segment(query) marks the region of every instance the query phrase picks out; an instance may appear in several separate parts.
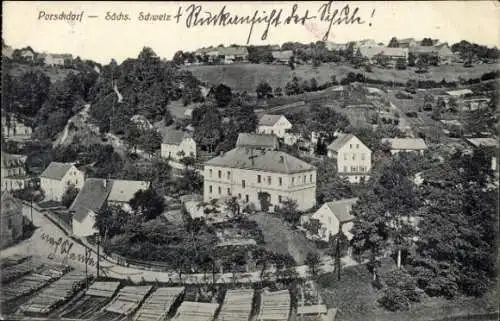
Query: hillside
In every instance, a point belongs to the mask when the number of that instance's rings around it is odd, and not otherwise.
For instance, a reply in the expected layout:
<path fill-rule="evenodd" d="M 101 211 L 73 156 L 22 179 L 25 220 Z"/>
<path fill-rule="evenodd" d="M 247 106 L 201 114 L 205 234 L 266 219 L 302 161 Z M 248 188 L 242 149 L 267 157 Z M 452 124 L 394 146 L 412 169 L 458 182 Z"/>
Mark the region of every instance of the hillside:
<path fill-rule="evenodd" d="M 45 66 L 32 66 L 25 64 L 20 64 L 14 63 L 10 69 L 9 68 L 9 73 L 11 77 L 19 78 L 25 73 L 30 71 L 33 72 L 41 72 L 50 78 L 51 83 L 55 83 L 57 81 L 62 81 L 71 73 L 76 74 L 80 72 L 74 69 L 70 69 L 56 68 Z"/>
<path fill-rule="evenodd" d="M 429 80 L 440 81 L 444 78 L 448 81 L 457 81 L 460 77 L 466 79 L 479 77 L 483 74 L 498 69 L 497 65 L 493 64 L 483 64 L 475 65 L 471 68 L 465 68 L 462 64 L 446 65 L 429 68 L 429 72 L 422 74 L 418 74 L 411 70 L 406 70 L 384 69 L 373 67 L 373 72 L 366 72 L 362 69 L 356 69 L 350 66 L 344 65 L 338 65 L 334 63 L 327 63 L 315 68 L 311 65 L 298 65 L 293 71 L 289 66 L 279 65 L 252 64 L 212 65 L 196 65 L 182 67 L 189 71 L 197 78 L 201 81 L 211 85 L 223 83 L 229 86 L 234 90 L 239 91 L 243 91 L 254 92 L 258 84 L 262 81 L 266 81 L 274 88 L 279 87 L 284 88 L 287 82 L 291 80 L 295 76 L 307 80 L 315 77 L 319 85 L 331 80 L 331 76 L 335 75 L 338 82 L 345 77 L 349 72 L 360 73 L 364 73 L 366 77 L 377 80 L 401 82 L 406 83 L 409 79 L 422 80 Z"/>

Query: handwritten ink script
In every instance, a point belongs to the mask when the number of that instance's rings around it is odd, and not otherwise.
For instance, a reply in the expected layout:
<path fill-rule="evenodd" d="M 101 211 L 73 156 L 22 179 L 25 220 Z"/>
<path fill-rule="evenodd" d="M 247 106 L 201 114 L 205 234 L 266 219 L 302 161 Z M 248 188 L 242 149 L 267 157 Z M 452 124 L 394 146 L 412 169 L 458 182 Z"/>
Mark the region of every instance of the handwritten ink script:
<path fill-rule="evenodd" d="M 249 45 L 256 26 L 265 26 L 260 38 L 265 41 L 268 37 L 271 29 L 292 25 L 302 25 L 306 27 L 314 24 L 315 36 L 322 37 L 322 41 L 328 41 L 333 26 L 366 25 L 372 26 L 370 20 L 374 16 L 375 10 L 370 11 L 371 15 L 364 12 L 357 6 L 351 4 L 331 2 L 318 3 L 316 8 L 311 9 L 304 9 L 304 5 L 294 4 L 289 7 L 277 7 L 270 10 L 262 10 L 258 9 L 252 12 L 241 14 L 235 14 L 225 5 L 218 9 L 209 11 L 203 4 L 192 4 L 177 7 L 177 11 L 169 12 L 148 12 L 142 11 L 135 13 L 124 10 L 117 12 L 107 11 L 102 15 L 88 14 L 84 11 L 76 13 L 70 12 L 53 12 L 39 11 L 37 20 L 46 22 L 71 21 L 75 23 L 81 23 L 83 19 L 103 19 L 110 23 L 122 23 L 135 20 L 144 23 L 173 23 L 184 26 L 189 29 L 215 27 L 250 26 L 246 41 Z M 321 25 L 325 26 L 325 32 L 318 30 Z"/>
<path fill-rule="evenodd" d="M 96 263 L 93 257 L 89 255 L 87 256 L 73 252 L 72 249 L 74 243 L 68 239 L 64 239 L 60 237 L 57 239 L 45 233 L 41 233 L 41 239 L 45 241 L 49 246 L 54 247 L 53 253 L 59 255 L 63 256 L 67 256 L 70 260 L 81 263 L 85 263 L 86 260 L 88 265 L 94 267 Z"/>
<path fill-rule="evenodd" d="M 253 14 L 245 15 L 236 15 L 232 13 L 224 5 L 218 12 L 210 12 L 203 9 L 202 5 L 198 5 L 192 4 L 185 8 L 179 7 L 177 14 L 172 16 L 178 24 L 184 21 L 187 28 L 215 26 L 244 25 L 249 25 L 250 28 L 247 39 L 247 45 L 250 42 L 255 25 L 265 24 L 265 29 L 261 36 L 261 40 L 266 40 L 269 34 L 269 29 L 279 27 L 283 25 L 300 24 L 304 25 L 310 21 L 318 20 L 322 23 L 327 25 L 327 29 L 323 35 L 322 41 L 328 41 L 332 26 L 337 25 L 351 25 L 356 24 L 360 25 L 365 24 L 365 21 L 360 15 L 359 7 L 351 8 L 350 4 L 345 4 L 336 8 L 333 1 L 321 4 L 316 13 L 312 12 L 308 9 L 301 11 L 298 4 L 293 5 L 288 13 L 283 9 L 274 9 L 267 11 L 254 10 Z"/>

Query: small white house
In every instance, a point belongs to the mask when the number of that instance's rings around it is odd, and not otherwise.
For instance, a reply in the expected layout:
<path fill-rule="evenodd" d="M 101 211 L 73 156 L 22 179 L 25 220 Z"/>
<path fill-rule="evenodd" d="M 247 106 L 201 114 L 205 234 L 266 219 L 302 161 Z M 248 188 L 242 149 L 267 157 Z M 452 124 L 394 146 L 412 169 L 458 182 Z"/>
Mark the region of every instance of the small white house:
<path fill-rule="evenodd" d="M 72 215 L 72 229 L 75 236 L 83 237 L 93 235 L 99 231 L 94 226 L 96 219 L 96 217 L 105 204 L 111 189 L 111 185 L 106 179 L 90 178 L 86 180 L 84 185 L 73 202 L 69 210 Z"/>
<path fill-rule="evenodd" d="M 338 174 L 347 178 L 352 183 L 360 182 L 362 179 L 367 180 L 371 171 L 371 150 L 355 136 L 351 134 L 339 134 L 335 140 L 327 147 L 328 152 L 327 153 L 328 157 L 335 160 Z"/>
<path fill-rule="evenodd" d="M 400 152 L 414 152 L 423 155 L 424 151 L 428 148 L 424 140 L 420 138 L 386 138 L 382 139 L 382 144 L 388 144 L 390 147 L 391 156 Z"/>
<path fill-rule="evenodd" d="M 161 157 L 165 158 L 169 158 L 177 161 L 185 157 L 191 157 L 196 158 L 196 143 L 192 137 L 187 133 L 181 131 L 175 130 L 169 130 L 164 134 L 163 141 L 161 147 Z"/>
<path fill-rule="evenodd" d="M 352 206 L 358 201 L 358 198 L 352 198 L 329 202 L 324 204 L 309 218 L 308 222 L 312 225 L 316 224 L 318 228 L 317 231 L 308 230 L 308 237 L 313 239 L 318 238 L 324 241 L 328 242 L 331 236 L 337 234 L 341 230 L 346 237 L 350 240 L 353 237 L 350 231 L 353 225 L 354 216 L 351 215 Z"/>
<path fill-rule="evenodd" d="M 49 165 L 40 176 L 40 185 L 45 194 L 45 200 L 52 200 L 60 202 L 69 185 L 74 185 L 76 188 L 81 189 L 85 180 L 84 173 L 76 168 L 72 163 L 51 162 Z"/>
<path fill-rule="evenodd" d="M 262 134 L 273 134 L 280 138 L 284 138 L 286 133 L 292 128 L 292 125 L 285 116 L 281 115 L 264 114 L 260 119 L 258 125 L 257 129 L 257 133 Z"/>

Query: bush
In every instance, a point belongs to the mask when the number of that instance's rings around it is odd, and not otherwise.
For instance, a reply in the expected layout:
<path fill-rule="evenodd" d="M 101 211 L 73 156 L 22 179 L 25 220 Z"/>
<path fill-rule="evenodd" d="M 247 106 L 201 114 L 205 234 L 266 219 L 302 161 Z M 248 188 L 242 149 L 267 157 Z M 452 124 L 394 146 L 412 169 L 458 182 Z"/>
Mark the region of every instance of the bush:
<path fill-rule="evenodd" d="M 410 305 L 410 301 L 404 294 L 401 290 L 392 288 L 388 288 L 384 293 L 383 297 L 378 300 L 379 304 L 385 308 L 391 311 L 408 310 Z"/>

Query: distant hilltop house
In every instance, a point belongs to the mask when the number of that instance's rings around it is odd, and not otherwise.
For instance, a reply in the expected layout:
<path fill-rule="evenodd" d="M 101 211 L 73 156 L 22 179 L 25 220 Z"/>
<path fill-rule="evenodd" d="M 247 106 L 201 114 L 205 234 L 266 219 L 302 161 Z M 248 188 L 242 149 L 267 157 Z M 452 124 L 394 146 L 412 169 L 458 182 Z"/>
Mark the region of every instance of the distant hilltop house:
<path fill-rule="evenodd" d="M 167 158 L 178 161 L 185 157 L 191 157 L 196 158 L 197 155 L 196 150 L 196 143 L 190 134 L 182 131 L 176 130 L 166 130 L 163 135 L 163 140 L 161 146 L 161 158 Z"/>
<path fill-rule="evenodd" d="M 82 237 L 93 235 L 99 231 L 94 227 L 97 216 L 106 204 L 119 206 L 126 211 L 131 211 L 129 202 L 139 190 L 147 190 L 151 183 L 143 181 L 121 180 L 110 180 L 95 178 L 88 178 L 69 209 L 72 214 L 72 225 L 73 235 Z"/>
<path fill-rule="evenodd" d="M 2 190 L 1 196 L 0 227 L 0 250 L 12 244 L 23 236 L 24 222 L 24 217 L 22 211 L 22 203 L 8 192 Z"/>
<path fill-rule="evenodd" d="M 237 140 L 236 145 L 237 148 L 248 148 L 270 150 L 277 150 L 279 146 L 278 140 L 275 135 L 263 134 L 240 133 Z"/>
<path fill-rule="evenodd" d="M 196 50 L 194 54 L 198 61 L 203 62 L 204 57 L 206 54 L 209 63 L 213 63 L 219 60 L 223 60 L 221 62 L 225 64 L 230 64 L 238 62 L 248 62 L 248 51 L 246 47 L 242 46 L 237 46 L 235 47 L 226 47 L 208 48 L 204 48 Z"/>
<path fill-rule="evenodd" d="M 396 154 L 400 152 L 414 152 L 423 155 L 424 151 L 428 148 L 424 140 L 420 138 L 386 138 L 382 139 L 382 144 L 388 144 L 390 147 L 390 151 L 392 155 Z"/>
<path fill-rule="evenodd" d="M 335 140 L 327 147 L 327 153 L 328 157 L 334 159 L 338 174 L 343 177 L 345 177 L 352 183 L 357 183 L 369 179 L 372 165 L 371 162 L 371 150 L 353 134 L 339 134 Z"/>
<path fill-rule="evenodd" d="M 327 41 L 325 43 L 325 48 L 329 51 L 343 51 L 347 49 L 347 44 L 338 44 L 333 42 Z"/>
<path fill-rule="evenodd" d="M 456 57 L 447 43 L 441 43 L 443 44 L 438 44 L 431 46 L 426 46 L 416 45 L 409 48 L 409 52 L 417 56 L 425 55 L 430 56 L 434 56 L 439 58 L 440 63 L 448 63 L 456 59 Z"/>
<path fill-rule="evenodd" d="M 25 165 L 27 156 L 23 155 L 10 154 L 3 151 L 1 151 L 1 191 L 10 191 L 22 189 L 26 187 L 28 179 L 26 172 Z"/>
<path fill-rule="evenodd" d="M 75 165 L 71 163 L 51 162 L 49 165 L 40 176 L 40 185 L 45 194 L 45 200 L 51 200 L 59 202 L 62 202 L 62 197 L 70 185 L 73 185 L 80 190 L 84 184 L 85 178 L 83 172 L 77 169 Z"/>
<path fill-rule="evenodd" d="M 284 64 L 288 64 L 293 56 L 294 55 L 292 50 L 287 50 L 283 51 L 272 51 L 271 53 L 273 57 L 275 63 Z"/>
<path fill-rule="evenodd" d="M 61 54 L 47 53 L 43 53 L 38 56 L 44 61 L 44 64 L 51 66 L 64 66 L 64 65 L 72 62 L 74 57 L 70 54 L 64 54 L 66 53 Z"/>
<path fill-rule="evenodd" d="M 213 199 L 219 199 L 234 196 L 245 205 L 252 206 L 259 210 L 266 211 L 273 211 L 275 206 L 279 207 L 284 200 L 291 199 L 296 201 L 300 211 L 307 210 L 315 206 L 316 202 L 316 168 L 309 164 L 297 158 L 280 151 L 260 150 L 255 150 L 251 148 L 236 148 L 206 162 L 204 166 L 204 201 L 208 202 Z"/>
<path fill-rule="evenodd" d="M 318 239 L 326 242 L 330 241 L 331 237 L 337 234 L 341 231 L 350 241 L 353 236 L 350 231 L 353 226 L 354 217 L 351 213 L 352 207 L 358 200 L 358 198 L 349 198 L 351 199 L 346 199 L 324 203 L 314 214 L 301 216 L 301 224 L 309 226 L 306 236 L 311 239 Z"/>
<path fill-rule="evenodd" d="M 292 125 L 285 116 L 281 115 L 263 114 L 259 120 L 257 128 L 257 133 L 262 134 L 268 134 L 275 135 L 279 138 L 284 138 L 287 132 L 292 129 Z"/>
<path fill-rule="evenodd" d="M 31 62 L 33 62 L 35 59 L 36 53 L 31 47 L 27 47 L 20 50 L 19 53 L 20 57 L 26 61 Z"/>
<path fill-rule="evenodd" d="M 362 46 L 358 48 L 362 56 L 367 58 L 372 63 L 378 55 L 386 57 L 391 60 L 394 61 L 401 58 L 407 60 L 408 56 L 408 49 L 404 48 L 393 48 L 377 45 L 372 46 Z"/>

